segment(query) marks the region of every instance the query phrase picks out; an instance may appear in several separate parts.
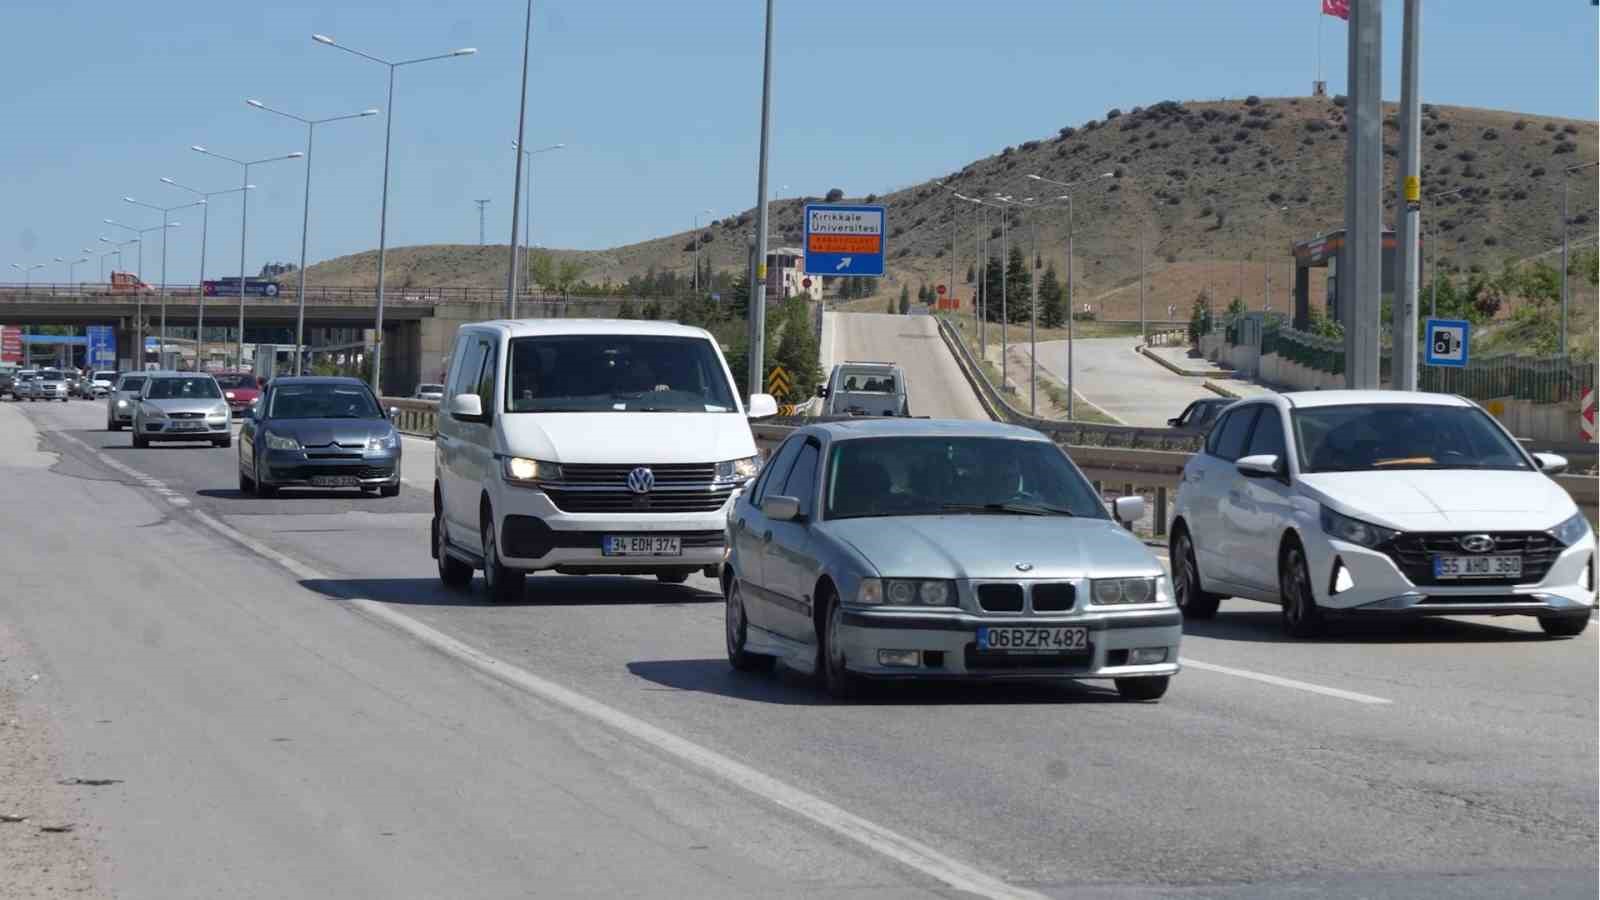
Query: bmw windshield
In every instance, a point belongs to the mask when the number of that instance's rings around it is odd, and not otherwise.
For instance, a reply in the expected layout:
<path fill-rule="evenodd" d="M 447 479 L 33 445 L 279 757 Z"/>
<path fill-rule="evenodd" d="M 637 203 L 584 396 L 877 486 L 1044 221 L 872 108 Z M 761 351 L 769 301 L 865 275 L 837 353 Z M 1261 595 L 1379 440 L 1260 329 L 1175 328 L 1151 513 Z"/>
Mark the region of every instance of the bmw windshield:
<path fill-rule="evenodd" d="M 1292 419 L 1301 471 L 1305 473 L 1430 469 L 1530 470 L 1524 454 L 1483 411 L 1475 407 L 1426 404 L 1365 404 L 1294 409 Z"/>
<path fill-rule="evenodd" d="M 887 516 L 1004 514 L 1015 515 L 1053 515 L 1106 518 L 1105 508 L 1091 485 L 1070 464 L 1059 448 L 1049 442 L 982 437 L 933 437 L 909 436 L 844 440 L 834 444 L 826 470 L 825 518 L 832 519 Z"/>
<path fill-rule="evenodd" d="M 649 335 L 581 334 L 522 338 L 511 340 L 506 412 L 734 412 L 738 410 L 722 363 L 711 342 L 703 338 Z"/>

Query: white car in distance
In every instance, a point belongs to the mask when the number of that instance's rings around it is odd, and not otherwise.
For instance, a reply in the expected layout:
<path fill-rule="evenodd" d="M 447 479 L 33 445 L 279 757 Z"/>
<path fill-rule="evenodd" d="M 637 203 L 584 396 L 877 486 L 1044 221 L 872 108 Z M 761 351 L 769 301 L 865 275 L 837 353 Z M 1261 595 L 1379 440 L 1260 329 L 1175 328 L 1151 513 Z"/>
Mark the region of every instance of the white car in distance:
<path fill-rule="evenodd" d="M 1569 494 L 1550 477 L 1567 467 L 1561 456 L 1528 452 L 1491 416 L 1471 401 L 1449 395 L 1388 391 L 1327 391 L 1279 394 L 1230 406 L 1184 469 L 1172 530 L 1171 555 L 1178 603 L 1188 618 L 1210 618 L 1229 595 L 1282 605 L 1284 630 L 1297 638 L 1316 635 L 1331 614 L 1382 617 L 1454 615 L 1534 615 L 1550 637 L 1571 637 L 1584 631 L 1595 606 L 1595 534 Z"/>

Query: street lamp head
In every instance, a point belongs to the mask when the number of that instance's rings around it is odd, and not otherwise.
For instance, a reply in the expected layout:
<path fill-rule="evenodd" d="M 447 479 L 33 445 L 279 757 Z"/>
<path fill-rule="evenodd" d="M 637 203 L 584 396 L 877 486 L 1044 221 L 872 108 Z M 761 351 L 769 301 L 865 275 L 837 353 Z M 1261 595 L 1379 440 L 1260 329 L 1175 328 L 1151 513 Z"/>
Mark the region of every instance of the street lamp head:
<path fill-rule="evenodd" d="M 304 157 L 304 152 L 296 151 L 289 154 L 284 158 L 289 159 L 296 159 Z"/>
<path fill-rule="evenodd" d="M 553 145 L 553 149 L 560 149 L 566 146 L 564 143 L 558 143 Z"/>
<path fill-rule="evenodd" d="M 110 219 L 106 218 L 102 220 L 106 224 L 110 224 L 115 225 L 120 224 Z"/>
<path fill-rule="evenodd" d="M 1041 175 L 1029 173 L 1025 177 L 1032 180 L 1042 180 Z"/>
<path fill-rule="evenodd" d="M 250 106 L 265 109 L 264 105 L 259 100 L 253 99 L 247 99 L 245 102 Z"/>
<path fill-rule="evenodd" d="M 122 199 L 126 202 L 134 204 L 139 203 L 136 199 L 130 196 L 126 196 Z"/>
<path fill-rule="evenodd" d="M 169 177 L 163 177 L 159 179 L 163 183 L 176 186 L 176 182 Z"/>
<path fill-rule="evenodd" d="M 376 108 L 370 108 L 361 112 L 360 115 L 366 117 L 380 115 L 380 110 Z"/>
<path fill-rule="evenodd" d="M 337 45 L 334 39 L 326 35 L 313 33 L 312 38 L 316 42 L 328 45 Z"/>
<path fill-rule="evenodd" d="M 54 261 L 59 262 L 66 262 L 65 258 L 61 257 L 54 257 Z"/>
<path fill-rule="evenodd" d="M 1114 177 L 1115 174 L 1114 171 L 1108 171 L 1101 174 L 1096 177 L 1101 178 Z"/>
<path fill-rule="evenodd" d="M 165 227 L 170 228 L 176 228 L 180 227 L 181 223 L 177 222 L 168 223 Z"/>
<path fill-rule="evenodd" d="M 191 148 L 192 150 L 203 153 L 211 153 L 208 149 L 203 146 L 199 145 L 192 145 Z"/>
<path fill-rule="evenodd" d="M 457 49 L 451 52 L 451 56 L 460 56 L 475 55 L 478 49 L 469 47 L 470 48 L 463 48 Z"/>

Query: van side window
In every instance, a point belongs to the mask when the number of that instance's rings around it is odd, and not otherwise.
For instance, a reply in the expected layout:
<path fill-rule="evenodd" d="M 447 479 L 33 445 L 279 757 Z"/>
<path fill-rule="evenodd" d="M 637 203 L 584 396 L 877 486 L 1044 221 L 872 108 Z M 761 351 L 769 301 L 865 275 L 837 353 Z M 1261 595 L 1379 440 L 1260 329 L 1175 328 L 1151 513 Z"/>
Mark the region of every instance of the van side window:
<path fill-rule="evenodd" d="M 449 387 L 447 401 L 461 394 L 476 394 L 478 390 L 478 382 L 482 367 L 484 342 L 475 335 L 465 335 L 463 340 Z"/>
<path fill-rule="evenodd" d="M 498 371 L 496 347 L 492 340 L 484 339 L 480 343 L 483 361 L 474 391 L 479 395 L 483 410 L 487 413 L 494 409 L 493 402 Z"/>

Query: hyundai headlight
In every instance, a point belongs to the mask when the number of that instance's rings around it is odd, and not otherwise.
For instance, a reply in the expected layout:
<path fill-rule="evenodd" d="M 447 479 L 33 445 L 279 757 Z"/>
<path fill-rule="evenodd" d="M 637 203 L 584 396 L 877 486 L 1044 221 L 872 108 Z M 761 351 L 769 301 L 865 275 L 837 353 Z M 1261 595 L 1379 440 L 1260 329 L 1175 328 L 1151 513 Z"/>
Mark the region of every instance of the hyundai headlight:
<path fill-rule="evenodd" d="M 1569 547 L 1581 541 L 1591 530 L 1588 522 L 1580 510 L 1569 518 L 1548 531 L 1555 539 L 1564 545 Z"/>
<path fill-rule="evenodd" d="M 270 433 L 266 433 L 263 438 L 268 449 L 290 451 L 302 449 L 299 442 L 291 437 Z"/>
<path fill-rule="evenodd" d="M 1123 578 L 1092 579 L 1091 584 L 1091 602 L 1095 605 L 1127 605 L 1146 604 L 1159 601 L 1161 592 L 1157 583 L 1161 580 L 1156 577 L 1127 577 Z"/>
<path fill-rule="evenodd" d="M 554 463 L 519 457 L 504 457 L 503 462 L 503 471 L 505 479 L 514 483 L 528 483 L 558 481 L 562 478 L 561 466 Z"/>
<path fill-rule="evenodd" d="M 1395 530 L 1381 527 L 1337 513 L 1324 505 L 1321 509 L 1321 528 L 1332 538 L 1370 548 L 1374 548 L 1386 542 L 1399 533 Z"/>
<path fill-rule="evenodd" d="M 761 461 L 759 456 L 743 458 L 717 463 L 716 474 L 716 479 L 720 481 L 732 481 L 743 482 L 754 478 L 760 471 Z"/>

